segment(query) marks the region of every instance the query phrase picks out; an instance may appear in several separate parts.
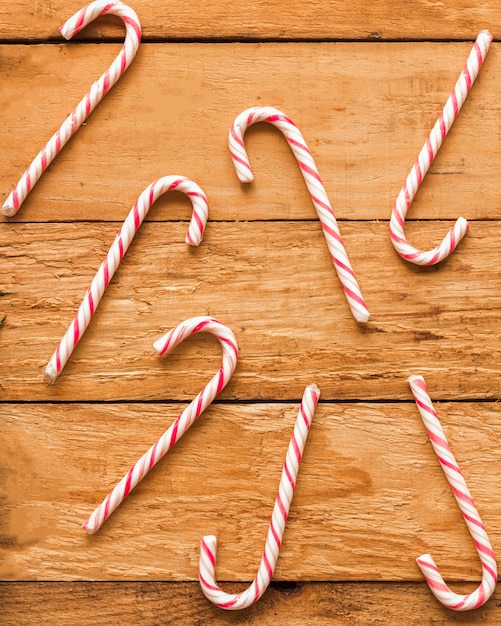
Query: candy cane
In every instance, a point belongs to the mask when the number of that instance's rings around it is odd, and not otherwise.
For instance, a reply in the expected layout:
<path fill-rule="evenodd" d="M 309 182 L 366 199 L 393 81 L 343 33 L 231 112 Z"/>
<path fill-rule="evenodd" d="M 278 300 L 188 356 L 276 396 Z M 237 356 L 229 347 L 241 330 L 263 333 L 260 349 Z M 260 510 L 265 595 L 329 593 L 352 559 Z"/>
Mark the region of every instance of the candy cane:
<path fill-rule="evenodd" d="M 170 352 L 186 338 L 198 332 L 207 332 L 216 336 L 220 342 L 223 352 L 223 360 L 218 372 L 160 438 L 137 462 L 94 511 L 81 527 L 90 534 L 94 534 L 131 491 L 158 462 L 176 443 L 224 388 L 234 373 L 238 356 L 238 346 L 233 332 L 223 324 L 212 318 L 205 316 L 200 316 L 188 319 L 166 334 L 154 343 L 154 349 L 162 356 Z"/>
<path fill-rule="evenodd" d="M 126 30 L 125 42 L 120 52 L 109 68 L 93 85 L 71 114 L 70 114 L 29 166 L 3 205 L 2 210 L 3 214 L 10 217 L 16 214 L 29 193 L 44 172 L 57 155 L 129 66 L 136 54 L 141 38 L 141 26 L 137 15 L 131 8 L 119 1 L 101 0 L 96 0 L 80 10 L 70 18 L 60 27 L 60 31 L 64 38 L 69 40 L 91 22 L 98 17 L 105 14 L 111 14 L 120 17 L 124 22 Z"/>
<path fill-rule="evenodd" d="M 403 186 L 397 198 L 391 214 L 390 225 L 390 235 L 394 248 L 401 257 L 417 265 L 432 265 L 438 263 L 448 256 L 456 247 L 465 235 L 469 227 L 468 223 L 463 217 L 459 217 L 456 222 L 438 246 L 428 251 L 422 251 L 410 245 L 405 237 L 404 228 L 406 215 L 415 195 L 446 136 L 458 114 L 479 72 L 490 46 L 492 35 L 485 29 L 479 34 L 469 55 L 465 66 L 437 121 L 420 152 L 416 161 Z"/>
<path fill-rule="evenodd" d="M 64 367 L 73 351 L 89 324 L 106 289 L 136 233 L 156 199 L 167 191 L 174 190 L 184 193 L 191 199 L 193 206 L 193 211 L 185 241 L 189 245 L 198 246 L 202 240 L 208 216 L 207 198 L 199 186 L 189 179 L 179 176 L 165 176 L 150 184 L 141 194 L 132 208 L 117 235 L 105 259 L 95 275 L 79 308 L 77 313 L 46 367 L 45 374 L 45 380 L 50 383 L 54 382 Z"/>
<path fill-rule="evenodd" d="M 245 591 L 235 594 L 226 593 L 218 586 L 215 577 L 217 538 L 212 535 L 202 537 L 199 565 L 199 579 L 202 591 L 207 598 L 218 607 L 229 610 L 243 609 L 258 601 L 266 590 L 272 578 L 278 557 L 287 518 L 292 499 L 301 459 L 315 409 L 319 398 L 320 390 L 313 384 L 306 387 L 298 413 L 292 437 L 290 441 L 281 476 L 278 492 L 270 522 L 264 551 L 256 577 L 252 583 Z"/>
<path fill-rule="evenodd" d="M 245 131 L 250 125 L 260 122 L 269 122 L 278 128 L 284 135 L 297 161 L 319 218 L 329 251 L 335 268 L 354 318 L 359 322 L 366 322 L 370 315 L 362 295 L 356 278 L 346 252 L 340 232 L 328 197 L 312 156 L 301 133 L 295 124 L 279 110 L 271 107 L 254 107 L 247 110 L 237 116 L 229 132 L 229 144 L 231 155 L 238 179 L 243 183 L 253 181 L 253 175 L 243 139 Z"/>
<path fill-rule="evenodd" d="M 435 411 L 424 380 L 422 376 L 410 376 L 409 383 L 417 406 L 429 436 L 431 443 L 452 490 L 467 526 L 475 544 L 482 566 L 482 580 L 478 588 L 468 595 L 460 595 L 451 591 L 442 577 L 431 555 L 425 554 L 417 558 L 417 563 L 435 597 L 448 608 L 459 611 L 464 611 L 480 607 L 490 598 L 494 591 L 497 581 L 497 566 L 495 556 L 490 542 L 479 514 L 457 463 L 453 455 L 439 420 Z"/>

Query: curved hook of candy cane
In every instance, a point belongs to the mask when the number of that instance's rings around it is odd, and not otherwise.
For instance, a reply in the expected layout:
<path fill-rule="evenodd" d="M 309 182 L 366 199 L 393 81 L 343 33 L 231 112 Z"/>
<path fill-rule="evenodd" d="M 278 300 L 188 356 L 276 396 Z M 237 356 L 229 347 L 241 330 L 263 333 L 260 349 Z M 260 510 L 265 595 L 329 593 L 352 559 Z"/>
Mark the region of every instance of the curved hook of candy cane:
<path fill-rule="evenodd" d="M 91 22 L 101 15 L 108 14 L 120 17 L 125 24 L 126 32 L 124 44 L 120 52 L 106 72 L 102 74 L 98 80 L 94 82 L 87 93 L 31 163 L 2 206 L 2 213 L 10 218 L 15 215 L 36 183 L 57 155 L 112 87 L 128 68 L 135 56 L 141 39 L 141 27 L 138 16 L 131 8 L 119 1 L 101 0 L 96 0 L 83 8 L 70 18 L 60 27 L 60 31 L 64 38 L 69 40 Z"/>
<path fill-rule="evenodd" d="M 397 198 L 391 214 L 390 225 L 390 235 L 394 248 L 401 257 L 408 261 L 418 265 L 434 265 L 446 258 L 456 247 L 465 235 L 469 227 L 468 223 L 463 217 L 459 217 L 456 222 L 438 246 L 428 251 L 422 251 L 410 245 L 405 236 L 404 229 L 405 219 L 415 195 L 446 136 L 458 114 L 477 76 L 489 49 L 493 36 L 485 29 L 478 36 L 455 86 L 422 149 Z"/>
<path fill-rule="evenodd" d="M 367 322 L 369 318 L 369 313 L 347 254 L 343 242 L 332 207 L 310 151 L 302 135 L 296 125 L 279 110 L 271 107 L 253 107 L 241 113 L 235 120 L 229 132 L 229 146 L 232 160 L 239 180 L 243 183 L 253 181 L 253 175 L 244 142 L 244 132 L 250 125 L 260 122 L 268 122 L 277 127 L 284 135 L 297 161 L 319 218 L 329 251 L 336 271 L 352 314 L 357 322 Z"/>
<path fill-rule="evenodd" d="M 221 345 L 223 353 L 222 363 L 217 373 L 160 438 L 134 465 L 94 511 L 81 527 L 91 535 L 96 532 L 131 491 L 144 477 L 165 455 L 191 426 L 224 388 L 233 374 L 236 366 L 238 355 L 238 346 L 233 332 L 225 325 L 213 318 L 206 316 L 199 316 L 188 319 L 167 333 L 154 343 L 154 348 L 161 357 L 167 354 L 188 337 L 199 332 L 211 333 L 217 337 Z"/>
<path fill-rule="evenodd" d="M 430 439 L 431 443 L 453 492 L 466 524 L 475 544 L 482 566 L 482 580 L 478 588 L 468 595 L 462 595 L 452 592 L 443 579 L 433 558 L 427 553 L 417 558 L 417 563 L 423 574 L 434 596 L 444 605 L 450 609 L 460 611 L 464 611 L 480 607 L 490 598 L 495 589 L 497 581 L 497 564 L 493 550 L 481 519 L 455 458 L 452 453 L 442 427 L 432 404 L 424 378 L 420 376 L 410 376 L 409 383 L 418 409 Z"/>
<path fill-rule="evenodd" d="M 199 565 L 199 579 L 202 591 L 207 598 L 218 607 L 229 610 L 243 609 L 258 601 L 266 590 L 272 578 L 278 557 L 287 518 L 292 499 L 303 451 L 320 393 L 317 385 L 311 384 L 305 389 L 294 427 L 294 431 L 289 444 L 281 476 L 278 492 L 270 522 L 264 551 L 255 580 L 251 584 L 245 591 L 235 594 L 226 593 L 218 586 L 215 577 L 217 538 L 212 535 L 202 537 Z"/>
<path fill-rule="evenodd" d="M 168 191 L 179 191 L 187 195 L 192 202 L 193 210 L 185 241 L 189 245 L 198 246 L 202 240 L 208 216 L 208 208 L 207 199 L 203 191 L 196 183 L 185 177 L 175 175 L 163 177 L 152 183 L 143 191 L 130 211 L 108 252 L 106 257 L 95 275 L 79 308 L 74 318 L 51 358 L 46 368 L 44 378 L 50 385 L 54 382 L 66 364 L 75 347 L 83 335 L 90 322 L 105 291 L 137 231 L 141 225 L 150 208 L 157 198 Z"/>

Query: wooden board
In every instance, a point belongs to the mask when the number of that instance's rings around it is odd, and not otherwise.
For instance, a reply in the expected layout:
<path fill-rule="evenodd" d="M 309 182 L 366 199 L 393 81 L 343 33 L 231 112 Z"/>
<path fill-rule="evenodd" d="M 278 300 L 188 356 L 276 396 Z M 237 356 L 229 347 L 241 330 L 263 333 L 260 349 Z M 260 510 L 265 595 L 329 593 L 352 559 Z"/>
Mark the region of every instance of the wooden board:
<path fill-rule="evenodd" d="M 195 250 L 183 243 L 187 223 L 145 223 L 128 252 L 87 331 L 56 385 L 48 387 L 43 383 L 43 370 L 77 309 L 117 230 L 114 224 L 4 224 L 3 289 L 8 293 L 0 299 L 2 314 L 8 317 L 1 336 L 4 355 L 0 366 L 4 400 L 191 400 L 220 364 L 220 349 L 214 339 L 202 337 L 188 341 L 162 361 L 151 348 L 154 341 L 170 329 L 193 315 L 213 315 L 234 330 L 240 349 L 237 373 L 222 396 L 231 399 L 300 399 L 305 386 L 313 381 L 320 386 L 323 400 L 378 399 L 411 400 L 407 379 L 410 374 L 424 374 L 435 399 L 495 399 L 500 398 L 499 345 L 491 340 L 497 333 L 501 293 L 497 259 L 501 235 L 499 222 L 475 222 L 459 250 L 438 268 L 417 268 L 398 259 L 389 241 L 387 223 L 343 222 L 343 235 L 373 317 L 362 327 L 353 320 L 328 254 L 319 224 L 309 222 L 210 222 L 203 244 Z M 420 222 L 421 235 L 430 242 L 434 232 L 445 232 L 447 224 Z"/>
<path fill-rule="evenodd" d="M 438 267 L 420 268 L 402 262 L 391 246 L 387 224 L 395 198 L 459 74 L 478 31 L 488 27 L 498 39 L 501 10 L 497 3 L 397 3 L 315 3 L 237 2 L 230 6 L 137 1 L 135 6 L 143 25 L 143 42 L 134 63 L 42 177 L 15 218 L 0 218 L 0 349 L 0 620 L 1 624 L 178 623 L 305 624 L 500 623 L 499 591 L 479 610 L 463 615 L 446 610 L 431 596 L 414 559 L 430 551 L 453 590 L 467 594 L 482 577 L 476 551 L 426 435 L 406 380 L 410 374 L 423 374 L 452 447 L 498 554 L 501 545 L 499 451 L 500 345 L 499 341 L 501 212 L 498 185 L 500 142 L 499 43 L 493 44 L 481 73 L 411 208 L 406 231 L 411 242 L 425 248 L 437 243 L 460 214 L 470 219 L 471 229 L 455 253 Z M 124 28 L 116 18 L 102 18 L 81 33 L 76 44 L 62 44 L 56 27 L 81 6 L 70 1 L 6 2 L 0 6 L 0 147 L 0 201 L 4 200 L 27 164 L 120 49 Z M 79 525 L 136 460 L 160 436 L 220 365 L 220 348 L 213 338 L 196 336 L 161 361 L 152 350 L 153 341 L 185 318 L 210 313 L 233 328 L 241 351 L 236 373 L 219 398 L 93 537 L 85 534 Z M 254 577 L 260 559 L 285 453 L 304 385 L 316 381 L 322 393 L 306 449 L 273 583 L 262 599 L 247 612 L 223 613 L 206 601 L 196 581 L 200 537 L 208 533 L 219 536 L 217 576 L 226 590 L 239 591 Z M 228 153 L 227 134 L 235 115 L 253 105 L 277 106 L 297 123 L 317 163 L 372 317 L 365 326 L 353 321 L 327 251 L 318 220 L 294 157 L 280 133 L 268 124 L 251 128 L 244 137 L 256 178 L 252 185 L 239 185 Z M 133 202 L 150 181 L 168 174 L 184 174 L 200 184 L 210 200 L 209 224 L 199 249 L 183 244 L 191 207 L 177 192 L 165 195 L 150 211 L 67 367 L 53 386 L 43 384 L 42 372 Z"/>
<path fill-rule="evenodd" d="M 464 0 L 445 3 L 420 0 L 404 3 L 393 0 L 375 3 L 359 0 L 347 3 L 312 0 L 308 3 L 293 0 L 285 7 L 281 0 L 236 0 L 229 7 L 218 2 L 205 3 L 202 11 L 198 3 L 186 3 L 176 0 L 168 3 L 161 1 L 137 0 L 130 4 L 138 14 L 145 38 L 177 40 L 188 39 L 240 39 L 247 38 L 288 40 L 293 39 L 369 39 L 377 42 L 382 39 L 415 39 L 450 40 L 474 39 L 480 30 L 488 27 L 498 39 L 501 20 L 501 10 L 496 0 L 486 0 L 479 4 Z M 0 30 L 2 38 L 31 40 L 35 39 L 60 38 L 57 27 L 85 4 L 75 0 L 18 0 L 3 0 L 0 9 Z M 122 37 L 122 31 L 118 18 L 103 18 L 87 28 L 82 37 Z"/>
<path fill-rule="evenodd" d="M 285 454 L 297 412 L 297 404 L 218 404 L 208 410 L 107 521 L 96 535 L 89 536 L 79 527 L 136 460 L 158 439 L 183 409 L 175 404 L 84 404 L 4 404 L 1 446 L 7 460 L 0 469 L 5 479 L 3 514 L 4 560 L 0 577 L 19 580 L 197 580 L 200 540 L 204 534 L 214 534 L 219 538 L 218 577 L 225 581 L 253 580 L 260 560 Z M 353 580 L 418 581 L 422 579 L 414 558 L 431 551 L 449 580 L 471 581 L 480 576 L 475 550 L 413 403 L 322 403 L 317 409 L 305 452 L 275 576 L 275 580 Z M 499 407 L 483 403 L 440 403 L 440 416 L 495 547 L 501 542 L 501 504 L 491 495 L 501 488 L 501 476 L 496 472 L 501 431 Z"/>
<path fill-rule="evenodd" d="M 56 583 L 26 583 L 0 584 L 0 599 L 3 608 L 2 623 L 6 626 L 31 626 L 35 615 L 38 624 L 70 623 L 76 626 L 92 626 L 96 624 L 117 623 L 134 626 L 140 619 L 143 626 L 156 626 L 160 623 L 172 623 L 175 619 L 178 623 L 197 624 L 202 619 L 205 623 L 234 624 L 249 626 L 273 625 L 283 623 L 299 626 L 305 623 L 323 626 L 344 626 L 348 624 L 400 624 L 404 618 L 406 624 L 419 626 L 425 620 L 447 626 L 458 624 L 496 624 L 497 614 L 485 606 L 473 612 L 455 614 L 442 607 L 433 605 L 427 594 L 426 583 L 298 583 L 290 584 L 273 583 L 258 604 L 239 612 L 222 612 L 206 602 L 199 592 L 198 583 L 145 582 L 129 583 Z M 238 592 L 243 585 L 227 584 L 227 589 Z M 499 589 L 490 601 L 499 604 Z"/>
<path fill-rule="evenodd" d="M 237 114 L 252 106 L 276 106 L 297 124 L 311 150 L 338 220 L 388 220 L 396 197 L 462 69 L 472 44 L 468 42 L 447 44 L 423 43 L 183 44 L 173 45 L 143 44 L 131 66 L 49 168 L 17 215 L 15 221 L 104 220 L 122 221 L 145 186 L 161 176 L 179 173 L 195 180 L 208 195 L 210 220 L 249 220 L 316 219 L 315 211 L 290 148 L 279 132 L 269 124 L 250 127 L 245 139 L 256 180 L 252 185 L 241 185 L 237 180 L 228 150 L 228 132 Z M 118 52 L 120 45 L 88 45 L 0 46 L 0 67 L 4 67 L 0 143 L 10 158 L 0 161 L 1 199 L 5 199 L 27 165 Z M 501 219 L 497 179 L 501 141 L 497 131 L 501 110 L 501 87 L 496 78 L 501 63 L 497 44 L 493 44 L 481 73 L 421 187 L 409 214 L 409 219 Z M 167 210 L 155 209 L 155 219 L 186 219 L 186 209 L 169 205 Z M 434 240 L 438 242 L 443 234 L 438 230 Z M 19 82 L 20 70 L 27 79 Z"/>

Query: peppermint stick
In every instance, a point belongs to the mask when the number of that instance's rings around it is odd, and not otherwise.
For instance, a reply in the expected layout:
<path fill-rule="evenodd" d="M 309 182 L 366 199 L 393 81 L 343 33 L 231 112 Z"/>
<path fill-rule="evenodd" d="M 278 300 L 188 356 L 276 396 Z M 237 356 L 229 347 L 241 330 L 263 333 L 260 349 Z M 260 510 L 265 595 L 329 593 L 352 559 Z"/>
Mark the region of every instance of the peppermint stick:
<path fill-rule="evenodd" d="M 134 58 L 138 49 L 141 38 L 141 26 L 137 15 L 131 8 L 119 1 L 96 0 L 83 8 L 70 18 L 60 27 L 60 31 L 64 38 L 69 40 L 100 15 L 109 14 L 116 15 L 123 20 L 126 30 L 125 42 L 120 52 L 107 71 L 92 85 L 87 93 L 31 163 L 2 206 L 2 213 L 10 218 L 15 215 L 36 183 L 57 155 L 112 87 L 124 73 Z"/>
<path fill-rule="evenodd" d="M 418 265 L 435 265 L 444 259 L 455 249 L 466 233 L 469 227 L 468 223 L 463 217 L 459 217 L 456 222 L 438 246 L 428 251 L 422 251 L 409 244 L 405 236 L 404 229 L 405 219 L 414 197 L 438 151 L 457 116 L 477 76 L 489 49 L 493 36 L 485 30 L 480 32 L 468 57 L 467 62 L 435 125 L 429 135 L 397 198 L 391 214 L 390 225 L 390 235 L 394 248 L 400 256 L 408 261 Z"/>
<path fill-rule="evenodd" d="M 222 363 L 217 373 L 153 446 L 140 458 L 89 517 L 81 527 L 90 534 L 95 533 L 111 514 L 145 476 L 166 454 L 198 418 L 220 392 L 224 389 L 234 372 L 238 356 L 238 346 L 234 335 L 228 327 L 214 319 L 206 316 L 201 316 L 188 319 L 166 334 L 154 343 L 154 347 L 160 356 L 164 356 L 170 352 L 186 338 L 199 332 L 207 332 L 217 336 L 223 351 L 223 358 Z"/>
<path fill-rule="evenodd" d="M 456 460 L 451 450 L 430 398 L 426 384 L 422 376 L 410 376 L 409 383 L 418 409 L 435 452 L 456 500 L 475 545 L 482 565 L 482 581 L 476 590 L 466 595 L 457 594 L 450 590 L 439 571 L 437 566 L 430 554 L 424 554 L 417 558 L 417 563 L 423 574 L 434 596 L 444 605 L 450 609 L 458 611 L 465 611 L 482 606 L 491 596 L 495 589 L 497 581 L 497 566 L 495 556 L 490 542 L 479 514 Z"/>
<path fill-rule="evenodd" d="M 336 271 L 353 316 L 357 322 L 367 322 L 370 315 L 346 252 L 332 207 L 310 151 L 301 133 L 294 122 L 277 109 L 270 107 L 254 107 L 243 112 L 235 120 L 230 130 L 229 137 L 229 144 L 231 155 L 238 179 L 243 183 L 253 181 L 253 175 L 243 139 L 245 131 L 250 125 L 260 122 L 268 122 L 277 127 L 284 135 L 297 161 L 319 218 L 329 251 Z"/>
<path fill-rule="evenodd" d="M 244 609 L 257 602 L 266 590 L 272 578 L 278 557 L 287 518 L 292 499 L 301 460 L 306 441 L 320 393 L 316 385 L 312 384 L 305 389 L 286 456 L 281 476 L 278 492 L 270 522 L 264 551 L 256 577 L 252 583 L 245 591 L 235 594 L 226 593 L 218 586 L 215 577 L 217 538 L 212 535 L 202 537 L 199 565 L 199 579 L 203 593 L 211 602 L 220 608 L 228 610 Z"/>
<path fill-rule="evenodd" d="M 185 241 L 189 245 L 198 246 L 202 240 L 208 216 L 208 208 L 207 199 L 204 193 L 196 183 L 184 177 L 174 175 L 161 178 L 153 182 L 143 191 L 130 211 L 107 254 L 91 283 L 77 313 L 50 360 L 45 371 L 45 381 L 51 384 L 56 380 L 88 326 L 106 289 L 133 239 L 152 205 L 157 198 L 168 191 L 175 190 L 186 194 L 193 203 L 193 211 Z"/>

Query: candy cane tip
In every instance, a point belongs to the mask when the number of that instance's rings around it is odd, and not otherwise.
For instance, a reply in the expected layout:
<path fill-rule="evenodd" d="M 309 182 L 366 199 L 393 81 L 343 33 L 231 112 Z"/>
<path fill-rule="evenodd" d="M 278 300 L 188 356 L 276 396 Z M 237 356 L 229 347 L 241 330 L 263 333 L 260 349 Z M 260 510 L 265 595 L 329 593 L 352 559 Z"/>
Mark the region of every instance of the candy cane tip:
<path fill-rule="evenodd" d="M 8 198 L 4 203 L 2 206 L 2 214 L 7 217 L 11 217 L 15 215 L 16 211 L 16 209 L 13 204 L 10 200 L 10 198 Z"/>
<path fill-rule="evenodd" d="M 309 389 L 319 395 L 320 395 L 320 390 L 318 386 L 314 383 L 310 383 L 312 384 L 307 385 L 307 389 Z"/>
<path fill-rule="evenodd" d="M 185 238 L 185 243 L 189 245 L 194 247 L 198 247 L 202 241 L 202 237 L 197 237 L 192 239 L 188 233 Z"/>
<path fill-rule="evenodd" d="M 67 22 L 65 22 L 58 27 L 58 29 L 61 35 L 67 40 L 68 40 L 71 38 L 71 34 L 67 32 L 66 28 Z"/>
<path fill-rule="evenodd" d="M 49 363 L 46 368 L 44 374 L 44 380 L 47 384 L 52 385 L 56 380 L 58 376 L 58 374 L 54 367 L 53 367 L 51 363 Z"/>
<path fill-rule="evenodd" d="M 215 554 L 215 552 L 217 545 L 217 537 L 214 535 L 206 535 L 202 537 L 201 541 L 201 545 L 205 544 L 209 549 L 211 552 Z"/>
<path fill-rule="evenodd" d="M 237 172 L 237 175 L 240 183 L 249 183 L 254 181 L 254 176 L 252 172 L 245 171 L 247 172 L 243 173 L 245 172 Z"/>
<path fill-rule="evenodd" d="M 416 563 L 426 580 L 430 574 L 430 570 L 434 570 L 437 576 L 441 577 L 438 567 L 432 556 L 427 553 L 416 558 Z"/>
<path fill-rule="evenodd" d="M 416 382 L 416 381 L 420 380 L 424 380 L 422 376 L 418 375 L 412 375 L 408 377 L 407 381 L 410 383 Z"/>
<path fill-rule="evenodd" d="M 96 526 L 90 524 L 90 518 L 84 522 L 81 527 L 83 531 L 84 531 L 88 534 L 94 534 L 97 530 Z"/>
<path fill-rule="evenodd" d="M 159 339 L 154 342 L 153 345 L 154 350 L 160 355 L 158 356 L 163 356 L 163 335 L 162 338 Z"/>
<path fill-rule="evenodd" d="M 465 218 L 461 216 L 456 221 L 456 226 L 459 228 L 464 229 L 465 233 L 469 230 L 470 226 L 470 225 L 466 219 L 467 218 Z"/>
<path fill-rule="evenodd" d="M 370 317 L 370 314 L 368 310 L 363 310 L 365 311 L 354 311 L 353 314 L 355 318 L 355 320 L 359 323 L 367 323 Z"/>

